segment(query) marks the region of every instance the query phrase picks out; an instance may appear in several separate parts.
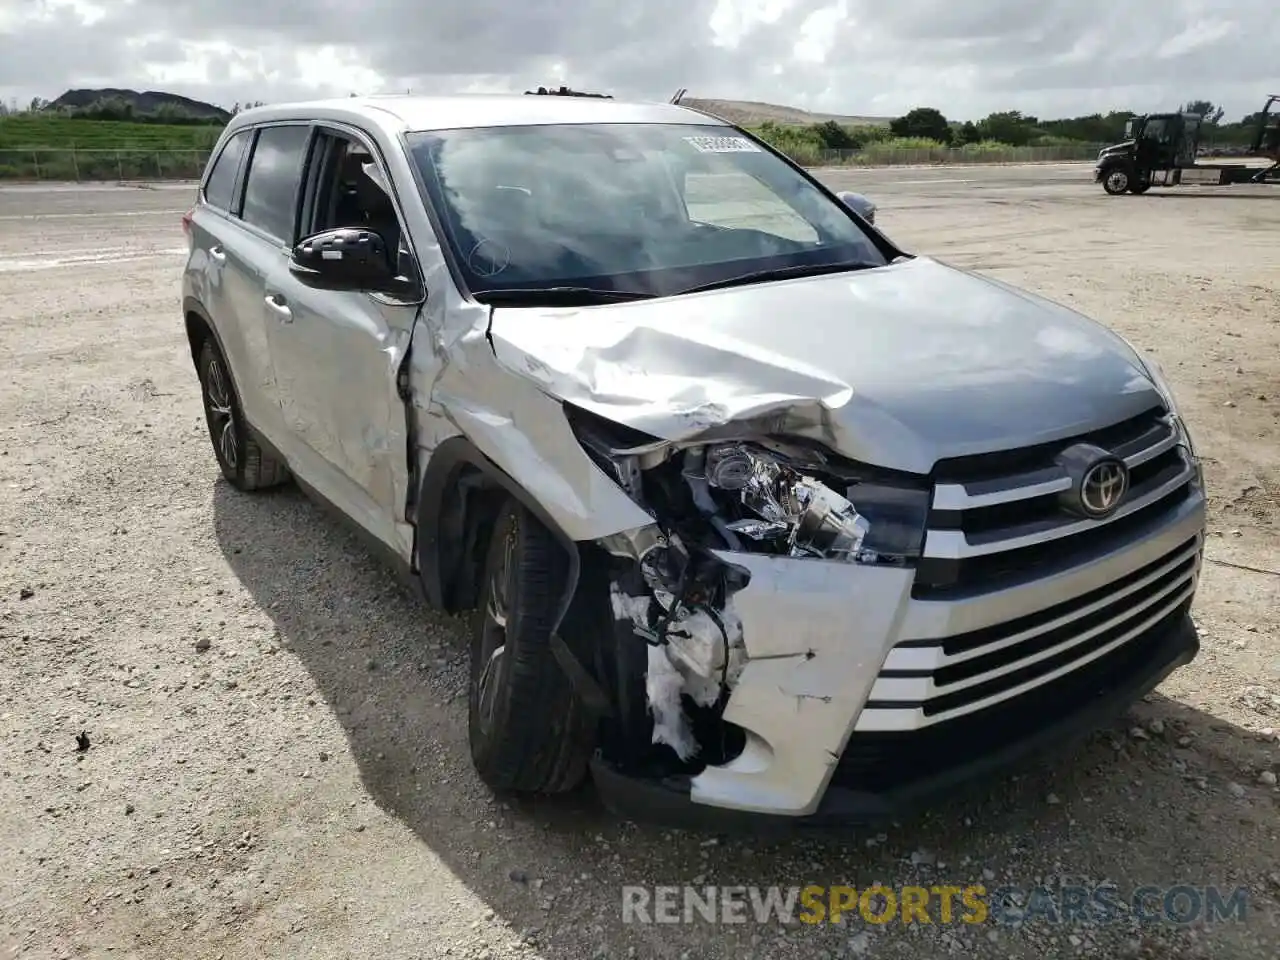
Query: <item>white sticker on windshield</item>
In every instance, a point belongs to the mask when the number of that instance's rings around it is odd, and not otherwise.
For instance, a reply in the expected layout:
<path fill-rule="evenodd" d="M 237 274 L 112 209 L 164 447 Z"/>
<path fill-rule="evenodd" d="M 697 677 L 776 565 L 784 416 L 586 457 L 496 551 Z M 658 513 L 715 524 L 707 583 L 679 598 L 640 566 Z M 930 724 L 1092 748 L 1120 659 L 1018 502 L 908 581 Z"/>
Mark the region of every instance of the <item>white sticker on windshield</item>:
<path fill-rule="evenodd" d="M 759 147 L 751 141 L 741 137 L 731 137 L 694 136 L 682 138 L 701 153 L 722 153 L 759 152 Z"/>

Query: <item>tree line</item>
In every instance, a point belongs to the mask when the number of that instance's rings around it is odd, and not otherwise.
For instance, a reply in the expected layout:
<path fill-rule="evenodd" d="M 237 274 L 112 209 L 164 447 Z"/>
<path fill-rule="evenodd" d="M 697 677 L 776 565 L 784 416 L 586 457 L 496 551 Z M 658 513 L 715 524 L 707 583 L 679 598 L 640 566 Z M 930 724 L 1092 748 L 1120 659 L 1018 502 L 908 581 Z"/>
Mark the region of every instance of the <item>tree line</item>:
<path fill-rule="evenodd" d="M 917 107 L 883 125 L 848 126 L 831 121 L 803 126 L 787 125 L 769 121 L 754 128 L 763 138 L 776 145 L 799 146 L 822 150 L 856 150 L 893 141 L 934 144 L 943 147 L 964 147 L 983 143 L 1022 147 L 1045 147 L 1078 144 L 1109 144 L 1123 139 L 1126 121 L 1136 114 L 1130 111 L 1114 111 L 1069 118 L 1046 120 L 1017 111 L 997 111 L 978 121 L 950 121 L 938 108 Z M 1208 100 L 1194 100 L 1181 105 L 1178 112 L 1199 113 L 1203 119 L 1201 139 L 1206 145 L 1241 146 L 1250 144 L 1262 113 L 1249 114 L 1235 123 L 1223 123 L 1224 109 Z"/>

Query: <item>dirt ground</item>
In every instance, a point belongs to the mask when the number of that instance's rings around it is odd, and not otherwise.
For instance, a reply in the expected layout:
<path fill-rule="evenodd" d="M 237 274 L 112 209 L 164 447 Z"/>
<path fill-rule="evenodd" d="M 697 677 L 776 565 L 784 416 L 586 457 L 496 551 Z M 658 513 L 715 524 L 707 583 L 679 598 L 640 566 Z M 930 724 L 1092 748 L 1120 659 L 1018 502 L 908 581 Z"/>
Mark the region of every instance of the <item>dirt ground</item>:
<path fill-rule="evenodd" d="M 863 171 L 827 174 L 837 186 L 865 191 L 879 203 L 881 227 L 909 248 L 1024 285 L 1103 320 L 1160 359 L 1207 463 L 1212 531 L 1196 614 L 1204 647 L 1198 659 L 1107 731 L 919 818 L 880 830 L 776 840 L 683 834 L 615 822 L 587 792 L 564 802 L 512 806 L 495 802 L 471 772 L 465 740 L 465 622 L 438 616 L 411 599 L 344 530 L 291 489 L 264 496 L 239 496 L 217 477 L 179 316 L 180 220 L 190 188 L 0 188 L 0 942 L 2 954 L 32 958 L 548 958 L 839 958 L 1273 957 L 1280 954 L 1280 791 L 1280 505 L 1280 188 L 1237 188 L 1108 198 L 1081 167 Z M 883 924 L 624 924 L 623 884 L 871 884 L 1098 884 L 1248 888 L 1245 922 L 1141 925 L 1128 915 L 1109 925 Z"/>

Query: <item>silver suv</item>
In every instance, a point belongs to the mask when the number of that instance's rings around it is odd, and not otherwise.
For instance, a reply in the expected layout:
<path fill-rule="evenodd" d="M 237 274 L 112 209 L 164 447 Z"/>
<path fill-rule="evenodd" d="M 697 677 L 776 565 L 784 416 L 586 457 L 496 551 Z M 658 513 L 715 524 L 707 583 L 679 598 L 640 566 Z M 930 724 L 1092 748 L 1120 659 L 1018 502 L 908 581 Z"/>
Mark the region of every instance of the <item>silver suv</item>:
<path fill-rule="evenodd" d="M 294 481 L 350 520 L 440 609 L 475 610 L 468 731 L 476 771 L 496 791 L 562 792 L 591 776 L 613 810 L 650 819 L 876 818 L 1109 719 L 1198 651 L 1188 612 L 1198 582 L 1206 507 L 1200 465 L 1160 370 L 1105 327 L 1030 293 L 903 251 L 861 215 L 858 197 L 841 197 L 745 131 L 685 107 L 548 96 L 349 99 L 254 109 L 237 115 L 219 139 L 190 215 L 182 307 L 216 458 L 227 481 L 246 492 Z"/>

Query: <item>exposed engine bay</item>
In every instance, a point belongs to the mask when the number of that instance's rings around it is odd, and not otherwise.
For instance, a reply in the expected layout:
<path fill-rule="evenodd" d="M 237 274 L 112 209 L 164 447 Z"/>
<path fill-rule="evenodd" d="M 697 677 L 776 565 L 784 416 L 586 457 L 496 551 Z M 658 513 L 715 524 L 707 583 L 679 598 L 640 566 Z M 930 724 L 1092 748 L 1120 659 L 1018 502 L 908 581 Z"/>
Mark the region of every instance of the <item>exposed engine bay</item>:
<path fill-rule="evenodd" d="M 884 556 L 874 548 L 881 542 L 893 548 L 894 516 L 884 513 L 886 487 L 870 483 L 853 468 L 812 444 L 752 436 L 712 442 L 677 444 L 651 440 L 631 446 L 611 426 L 580 416 L 573 418 L 575 431 L 592 457 L 655 521 L 656 530 L 642 543 L 608 545 L 612 555 L 632 561 L 626 573 L 610 578 L 610 599 L 615 620 L 629 625 L 637 641 L 645 643 L 644 694 L 652 720 L 652 743 L 668 746 L 682 764 L 695 764 L 706 755 L 698 731 L 713 731 L 747 659 L 742 624 L 734 608 L 733 595 L 747 584 L 747 574 L 712 551 L 759 553 L 832 562 L 876 564 L 905 562 L 903 549 Z M 873 536 L 873 524 L 841 490 L 879 491 L 875 499 L 887 521 L 881 536 Z"/>

